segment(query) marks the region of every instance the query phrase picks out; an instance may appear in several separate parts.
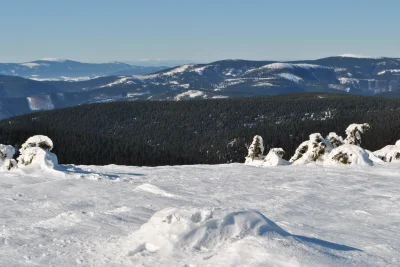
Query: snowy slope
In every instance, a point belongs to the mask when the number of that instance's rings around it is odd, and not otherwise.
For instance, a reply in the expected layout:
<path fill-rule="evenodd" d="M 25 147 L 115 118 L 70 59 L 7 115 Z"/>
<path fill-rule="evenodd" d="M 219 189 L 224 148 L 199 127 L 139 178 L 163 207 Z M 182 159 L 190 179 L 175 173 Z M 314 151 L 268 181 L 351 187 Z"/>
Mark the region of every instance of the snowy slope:
<path fill-rule="evenodd" d="M 272 168 L 256 168 L 242 164 L 182 166 L 149 168 L 116 166 L 61 166 L 61 171 L 23 172 L 19 170 L 0 172 L 0 266 L 398 266 L 400 260 L 399 201 L 400 189 L 398 185 L 400 174 L 400 164 L 393 163 L 370 166 L 327 167 L 315 166 L 280 166 Z"/>

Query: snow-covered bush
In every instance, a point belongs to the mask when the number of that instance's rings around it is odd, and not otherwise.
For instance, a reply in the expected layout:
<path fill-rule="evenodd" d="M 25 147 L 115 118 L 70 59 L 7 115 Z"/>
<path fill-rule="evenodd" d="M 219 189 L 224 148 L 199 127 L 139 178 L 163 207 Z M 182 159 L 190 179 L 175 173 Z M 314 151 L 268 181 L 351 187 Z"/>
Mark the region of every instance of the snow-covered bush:
<path fill-rule="evenodd" d="M 311 162 L 322 161 L 325 155 L 327 155 L 333 148 L 329 141 L 325 139 L 319 133 L 315 133 L 310 135 L 310 139 L 308 141 L 304 141 L 296 150 L 294 156 L 289 161 L 298 164 L 306 164 Z"/>
<path fill-rule="evenodd" d="M 345 144 L 332 150 L 327 157 L 324 163 L 328 165 L 333 164 L 358 165 L 372 165 L 375 160 L 370 158 L 371 155 L 365 150 L 360 147 L 356 145 L 349 144 Z"/>
<path fill-rule="evenodd" d="M 248 154 L 247 158 L 249 158 L 253 160 L 259 160 L 263 159 L 264 146 L 262 137 L 258 135 L 256 135 L 255 137 L 254 135 L 253 141 L 248 150 Z"/>
<path fill-rule="evenodd" d="M 347 144 L 360 146 L 361 144 L 361 133 L 364 133 L 371 128 L 369 124 L 368 123 L 365 123 L 361 124 L 350 124 L 346 130 L 346 132 L 345 130 L 347 136 L 345 140 L 343 141 Z"/>
<path fill-rule="evenodd" d="M 13 157 L 15 153 L 15 148 L 11 146 L 7 145 L 0 144 L 0 164 L 4 170 L 5 169 L 9 170 L 12 168 L 16 166 L 15 161 L 13 158 Z"/>
<path fill-rule="evenodd" d="M 333 148 L 339 147 L 340 146 L 344 144 L 344 141 L 342 137 L 338 135 L 334 132 L 333 132 L 329 133 L 329 134 L 326 139 L 330 142 Z"/>
<path fill-rule="evenodd" d="M 374 152 L 372 153 L 376 156 L 382 160 L 386 162 L 399 161 L 400 161 L 400 140 L 398 141 L 397 141 L 395 145 L 388 145 L 381 149 Z"/>
<path fill-rule="evenodd" d="M 262 165 L 265 166 L 272 166 L 285 165 L 289 165 L 290 163 L 282 158 L 285 153 L 283 149 L 281 148 L 272 148 L 266 156 L 265 155 L 264 161 Z"/>
<path fill-rule="evenodd" d="M 56 155 L 50 152 L 53 148 L 53 143 L 51 139 L 46 136 L 41 135 L 37 135 L 29 138 L 22 146 L 20 150 L 21 155 L 17 158 L 19 167 L 24 167 L 28 166 L 35 167 L 42 169 L 54 169 L 58 164 L 58 160 Z"/>
<path fill-rule="evenodd" d="M 20 151 L 21 153 L 25 150 L 31 147 L 37 147 L 41 148 L 46 151 L 50 151 L 49 152 L 53 149 L 53 144 L 52 140 L 48 137 L 43 135 L 36 135 L 27 139 L 27 141 L 23 144 L 22 145 Z"/>

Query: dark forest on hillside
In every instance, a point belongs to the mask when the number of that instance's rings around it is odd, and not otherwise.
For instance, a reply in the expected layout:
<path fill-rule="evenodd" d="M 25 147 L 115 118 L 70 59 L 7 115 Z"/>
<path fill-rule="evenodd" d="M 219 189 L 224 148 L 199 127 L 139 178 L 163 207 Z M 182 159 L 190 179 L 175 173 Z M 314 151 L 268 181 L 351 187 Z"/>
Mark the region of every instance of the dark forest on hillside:
<path fill-rule="evenodd" d="M 325 136 L 332 131 L 344 136 L 344 131 L 349 124 L 367 122 L 372 126 L 371 131 L 364 135 L 363 147 L 372 150 L 377 150 L 400 139 L 400 99 L 385 99 L 372 97 L 308 93 L 261 98 L 201 100 L 175 102 L 154 101 L 120 102 L 86 105 L 46 112 L 40 112 L 8 119 L 0 121 L 0 143 L 19 146 L 29 137 L 36 134 L 48 135 L 56 145 L 53 151 L 58 157 L 61 164 L 107 165 L 111 164 L 147 166 L 193 164 L 212 164 L 232 162 L 244 162 L 248 146 L 256 133 L 264 138 L 265 154 L 273 147 L 282 147 L 286 152 L 285 158 L 289 158 L 301 142 L 308 139 L 309 134 L 318 132 Z"/>

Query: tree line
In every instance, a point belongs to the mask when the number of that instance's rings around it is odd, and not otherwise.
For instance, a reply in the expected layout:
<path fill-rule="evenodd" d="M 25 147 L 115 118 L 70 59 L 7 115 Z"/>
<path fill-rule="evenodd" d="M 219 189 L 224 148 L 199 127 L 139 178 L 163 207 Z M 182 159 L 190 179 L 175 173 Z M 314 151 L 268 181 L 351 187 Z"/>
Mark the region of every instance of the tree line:
<path fill-rule="evenodd" d="M 30 136 L 42 134 L 50 137 L 54 143 L 54 151 L 61 164 L 107 165 L 111 164 L 147 166 L 192 164 L 215 164 L 233 162 L 244 162 L 248 147 L 256 134 L 264 137 L 265 152 L 275 147 L 282 147 L 286 152 L 285 157 L 288 159 L 302 142 L 309 139 L 309 134 L 317 132 L 324 136 L 333 131 L 343 136 L 347 126 L 352 123 L 369 123 L 372 129 L 364 135 L 363 145 L 366 149 L 377 150 L 400 139 L 400 99 L 390 99 L 336 94 L 303 93 L 260 98 L 198 100 L 177 102 L 151 101 L 119 102 L 85 105 L 64 109 L 29 114 L 0 121 L 0 143 L 18 147 Z"/>

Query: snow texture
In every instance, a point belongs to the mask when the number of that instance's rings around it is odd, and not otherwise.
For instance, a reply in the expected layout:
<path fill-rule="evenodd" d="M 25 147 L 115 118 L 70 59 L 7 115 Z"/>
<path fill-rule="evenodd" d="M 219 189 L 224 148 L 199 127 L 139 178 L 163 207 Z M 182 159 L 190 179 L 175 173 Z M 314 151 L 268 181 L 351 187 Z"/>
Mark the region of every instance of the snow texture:
<path fill-rule="evenodd" d="M 18 169 L 0 172 L 0 266 L 7 266 L 241 266 L 398 266 L 400 258 L 400 233 L 398 229 L 400 203 L 398 199 L 400 189 L 398 185 L 399 164 L 393 163 L 369 167 L 357 166 L 278 166 L 270 169 L 249 167 L 242 164 L 150 167 L 108 166 L 80 166 L 68 165 L 60 166 L 64 176 L 57 173 L 40 171 L 24 172 Z M 361 153 L 359 146 L 351 146 Z"/>

